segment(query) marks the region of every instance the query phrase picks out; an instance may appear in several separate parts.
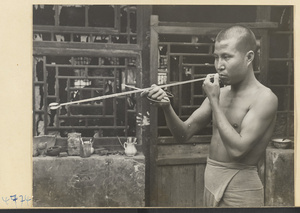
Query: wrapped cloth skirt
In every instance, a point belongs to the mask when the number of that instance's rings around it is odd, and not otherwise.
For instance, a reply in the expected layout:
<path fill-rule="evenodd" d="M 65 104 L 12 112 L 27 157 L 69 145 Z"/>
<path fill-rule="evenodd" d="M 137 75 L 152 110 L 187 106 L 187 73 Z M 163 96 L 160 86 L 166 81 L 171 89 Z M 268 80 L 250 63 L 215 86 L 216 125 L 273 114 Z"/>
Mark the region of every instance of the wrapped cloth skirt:
<path fill-rule="evenodd" d="M 264 205 L 264 191 L 263 186 L 257 172 L 257 167 L 239 163 L 229 163 L 219 162 L 208 158 L 204 176 L 204 206 L 209 207 L 224 207 L 228 206 L 237 207 L 259 207 Z"/>

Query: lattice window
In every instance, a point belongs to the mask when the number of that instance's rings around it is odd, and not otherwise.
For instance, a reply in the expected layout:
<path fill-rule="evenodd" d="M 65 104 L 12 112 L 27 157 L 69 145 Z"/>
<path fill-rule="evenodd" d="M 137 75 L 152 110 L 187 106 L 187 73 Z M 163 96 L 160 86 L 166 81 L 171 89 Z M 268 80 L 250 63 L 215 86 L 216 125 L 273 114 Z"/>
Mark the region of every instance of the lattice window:
<path fill-rule="evenodd" d="M 33 8 L 34 40 L 39 41 L 75 42 L 100 43 L 112 43 L 135 44 L 137 43 L 137 33 L 136 6 L 124 5 L 125 6 L 113 5 L 34 5 Z"/>
<path fill-rule="evenodd" d="M 137 7 L 132 5 L 33 5 L 33 19 L 34 61 L 33 65 L 34 101 L 33 121 L 34 125 L 34 135 L 50 134 L 59 132 L 62 137 L 66 137 L 68 132 L 76 131 L 82 133 L 82 137 L 105 136 L 136 136 L 135 120 L 136 104 L 135 95 L 125 96 L 73 105 L 68 105 L 53 111 L 48 108 L 49 103 L 55 102 L 62 103 L 90 98 L 128 90 L 123 84 L 137 86 L 137 60 L 138 56 L 137 31 Z"/>
<path fill-rule="evenodd" d="M 278 99 L 278 106 L 277 121 L 274 133 L 274 137 L 283 137 L 287 138 L 294 137 L 294 61 L 293 48 L 294 44 L 293 39 L 293 7 L 282 6 L 272 8 L 271 18 L 276 21 L 280 24 L 279 29 L 270 33 L 270 52 L 268 61 L 269 61 L 269 79 L 268 83 L 273 92 L 277 95 Z"/>
<path fill-rule="evenodd" d="M 35 57 L 34 75 L 35 107 L 35 131 L 36 135 L 43 134 L 47 134 L 54 131 L 59 131 L 61 136 L 66 136 L 68 132 L 76 131 L 82 133 L 82 137 L 91 137 L 95 134 L 102 136 L 135 136 L 135 115 L 136 105 L 135 96 L 124 96 L 79 104 L 64 106 L 57 110 L 51 111 L 47 107 L 49 103 L 55 102 L 62 103 L 96 97 L 110 94 L 127 90 L 124 84 L 129 85 L 136 86 L 136 69 L 135 58 L 121 57 L 77 57 L 67 56 L 63 57 L 47 56 L 42 57 Z"/>

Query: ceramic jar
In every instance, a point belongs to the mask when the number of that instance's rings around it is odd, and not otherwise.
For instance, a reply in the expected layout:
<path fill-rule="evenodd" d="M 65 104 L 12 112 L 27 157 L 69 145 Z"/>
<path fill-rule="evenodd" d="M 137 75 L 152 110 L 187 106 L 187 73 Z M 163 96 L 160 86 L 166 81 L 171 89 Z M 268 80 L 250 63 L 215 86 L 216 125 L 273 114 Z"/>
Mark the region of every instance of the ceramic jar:
<path fill-rule="evenodd" d="M 80 154 L 80 149 L 81 137 L 81 133 L 77 133 L 75 132 L 73 133 L 68 133 L 68 141 L 67 139 L 68 145 L 68 155 L 73 156 L 79 156 Z"/>

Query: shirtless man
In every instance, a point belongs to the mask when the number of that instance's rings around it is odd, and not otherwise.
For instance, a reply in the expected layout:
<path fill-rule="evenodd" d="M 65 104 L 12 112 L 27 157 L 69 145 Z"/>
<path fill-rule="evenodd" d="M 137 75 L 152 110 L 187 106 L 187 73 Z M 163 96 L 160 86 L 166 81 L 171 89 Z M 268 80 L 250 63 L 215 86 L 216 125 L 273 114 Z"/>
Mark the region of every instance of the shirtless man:
<path fill-rule="evenodd" d="M 142 94 L 158 101 L 163 100 L 160 105 L 164 112 L 168 126 L 173 135 L 178 142 L 184 142 L 188 140 L 202 128 L 206 126 L 212 119 L 213 123 L 213 131 L 205 173 L 204 206 L 260 206 L 264 205 L 263 186 L 258 176 L 257 169 L 257 164 L 264 153 L 274 130 L 278 102 L 277 97 L 273 94 L 271 90 L 262 85 L 255 77 L 252 64 L 256 49 L 256 40 L 252 31 L 242 26 L 233 26 L 220 32 L 217 36 L 214 51 L 216 74 L 207 76 L 202 86 L 207 96 L 201 106 L 185 121 L 181 121 L 172 108 L 170 102 L 166 101 L 166 96 L 164 91 L 155 85 L 148 91 Z M 219 84 L 219 80 L 227 86 L 220 88 Z"/>

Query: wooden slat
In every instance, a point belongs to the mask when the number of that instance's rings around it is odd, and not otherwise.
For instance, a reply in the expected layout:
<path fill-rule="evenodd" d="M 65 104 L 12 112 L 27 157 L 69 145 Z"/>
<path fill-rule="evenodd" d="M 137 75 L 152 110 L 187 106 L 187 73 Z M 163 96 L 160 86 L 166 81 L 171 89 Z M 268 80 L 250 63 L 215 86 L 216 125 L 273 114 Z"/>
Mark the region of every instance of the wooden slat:
<path fill-rule="evenodd" d="M 207 64 L 209 63 L 201 64 L 196 64 L 186 63 L 182 63 L 183 66 L 187 66 L 200 67 L 214 67 L 214 64 Z M 206 76 L 206 74 L 201 75 L 204 76 Z M 196 74 L 195 76 L 197 76 Z"/>
<path fill-rule="evenodd" d="M 64 115 L 60 115 L 57 117 L 61 119 L 72 118 L 76 118 L 80 119 L 87 118 L 93 119 L 93 118 L 97 119 L 95 118 L 108 118 L 112 119 L 115 117 L 112 115 L 72 115 L 68 116 Z M 100 128 L 100 127 L 101 126 L 97 127 Z M 102 126 L 101 127 L 102 129 Z"/>
<path fill-rule="evenodd" d="M 210 142 L 211 138 L 211 136 L 206 136 L 200 135 L 202 136 L 194 136 L 187 142 L 181 144 L 201 143 L 205 143 Z M 174 138 L 172 136 L 169 136 L 165 137 L 159 137 L 158 139 L 158 143 L 161 144 L 176 144 L 176 142 L 174 142 Z"/>
<path fill-rule="evenodd" d="M 48 32 L 61 33 L 69 33 L 88 34 L 92 33 L 95 34 L 119 34 L 119 31 L 116 29 L 110 28 L 92 27 L 84 27 L 66 26 L 53 26 L 37 25 L 33 25 L 33 32 L 44 33 Z"/>
<path fill-rule="evenodd" d="M 115 50 L 116 51 L 120 51 L 125 50 L 139 52 L 141 49 L 138 45 L 134 44 L 104 43 L 97 43 L 77 42 L 65 42 L 45 41 L 33 41 L 33 47 L 34 49 L 39 48 L 51 48 L 66 49 L 70 49 L 97 50 L 102 50 L 111 51 Z M 92 55 L 95 57 L 97 56 Z"/>
<path fill-rule="evenodd" d="M 214 44 L 212 43 L 196 43 L 180 42 L 159 42 L 159 45 L 167 45 L 182 46 L 211 46 Z"/>
<path fill-rule="evenodd" d="M 289 35 L 293 35 L 295 33 L 292 31 L 272 31 L 268 32 L 270 33 L 270 35 L 282 34 L 280 35 L 284 34 L 287 35 L 285 34 Z"/>
<path fill-rule="evenodd" d="M 88 76 L 90 77 L 80 76 L 58 76 L 55 78 L 60 79 L 79 79 L 77 80 L 82 79 L 98 79 L 105 80 L 103 79 L 108 80 L 114 80 L 114 77 L 96 77 Z M 101 90 L 101 88 L 80 88 L 70 87 L 70 89 L 85 90 Z M 72 67 L 70 66 L 63 66 L 66 67 Z"/>
<path fill-rule="evenodd" d="M 200 207 L 198 206 L 203 206 L 203 198 L 204 180 L 204 173 L 206 165 L 205 163 L 203 164 L 196 165 L 195 172 L 195 205 L 193 206 Z"/>
<path fill-rule="evenodd" d="M 150 206 L 159 206 L 159 201 L 158 197 L 159 191 L 164 192 L 159 185 L 160 181 L 159 180 L 161 176 L 158 171 L 156 166 L 155 159 L 157 155 L 157 125 L 158 121 L 157 116 L 157 107 L 150 107 L 150 123 L 151 121 L 150 130 L 150 145 L 151 143 L 150 150 L 150 159 L 149 172 L 151 175 L 149 180 L 150 188 L 150 197 L 149 195 L 150 200 L 149 202 Z M 150 36 L 150 85 L 156 83 L 157 83 L 158 58 L 158 35 L 156 31 L 151 27 Z M 151 26 L 156 26 L 158 23 L 158 18 L 151 16 L 150 25 Z M 162 199 L 164 198 L 159 198 Z"/>
<path fill-rule="evenodd" d="M 184 144 L 186 143 L 178 144 L 172 144 L 166 145 L 166 144 L 158 146 L 158 158 L 162 158 L 175 157 L 173 156 L 179 157 L 177 156 L 188 157 L 192 156 L 207 155 L 209 152 L 209 144 L 208 142 L 206 143 L 202 143 Z"/>
<path fill-rule="evenodd" d="M 150 197 L 151 199 L 151 206 L 166 207 L 167 207 L 171 206 L 170 202 L 172 199 L 172 194 L 171 190 L 172 190 L 172 180 L 172 173 L 162 169 L 158 168 L 157 168 L 154 174 L 153 178 L 156 178 L 157 180 L 157 184 L 152 186 L 152 190 L 154 194 Z M 156 190 L 153 190 L 154 186 Z M 168 183 L 165 182 L 168 181 Z"/>
<path fill-rule="evenodd" d="M 294 58 L 269 58 L 269 61 L 294 61 Z"/>
<path fill-rule="evenodd" d="M 118 68 L 124 68 L 122 69 L 128 68 L 124 65 L 81 65 L 65 64 L 46 64 L 46 67 L 62 67 L 77 68 L 77 69 L 81 68 L 85 69 L 83 68 L 99 68 L 101 67 L 102 69 L 109 68 L 107 69 Z M 98 78 L 98 77 L 89 76 L 89 79 Z M 106 77 L 101 77 L 104 78 L 108 78 Z M 81 77 L 79 76 L 78 76 L 79 78 Z M 50 69 L 49 71 L 51 71 Z"/>
<path fill-rule="evenodd" d="M 86 56 L 105 57 L 133 57 L 138 56 L 139 52 L 131 50 L 119 50 L 97 49 L 69 49 L 61 48 L 41 47 L 35 47 L 34 45 L 33 50 L 33 55 L 42 55 L 49 56 L 47 55 L 66 56 L 70 56 L 68 55 L 77 56 Z"/>
<path fill-rule="evenodd" d="M 142 70 L 140 67 L 139 74 L 139 80 L 140 85 L 136 85 L 140 88 L 146 88 L 151 86 L 150 83 L 150 38 L 149 34 L 150 30 L 150 18 L 152 11 L 152 5 L 137 6 L 137 42 L 140 46 L 142 50 L 141 54 L 141 58 L 139 60 L 142 65 Z M 136 133 L 137 137 L 141 138 L 143 142 L 143 152 L 145 156 L 146 164 L 145 166 L 146 174 L 151 174 L 150 167 L 156 165 L 150 165 L 151 161 L 150 146 L 151 146 L 150 139 L 151 135 L 150 132 L 150 128 L 146 128 L 142 126 L 137 126 Z M 150 103 L 147 99 L 137 96 L 136 104 L 137 112 L 143 115 L 147 115 L 150 110 Z M 154 185 L 150 185 L 150 180 L 152 177 L 152 175 L 145 175 L 145 206 L 150 206 L 150 191 L 153 186 Z"/>
<path fill-rule="evenodd" d="M 159 26 L 153 28 L 160 34 L 168 34 L 187 35 L 197 35 L 201 34 L 212 35 L 216 35 L 220 30 L 221 29 L 212 27 L 208 28 L 194 28 L 183 26 Z"/>
<path fill-rule="evenodd" d="M 164 166 L 185 165 L 198 164 L 202 164 L 206 163 L 207 157 L 207 155 L 191 156 L 181 156 L 177 155 L 179 156 L 170 156 L 163 158 L 158 158 L 156 161 L 157 165 L 160 166 Z"/>
<path fill-rule="evenodd" d="M 171 53 L 168 55 L 173 56 L 193 56 L 208 57 L 212 57 L 214 56 L 206 53 Z"/>
<path fill-rule="evenodd" d="M 250 28 L 265 29 L 271 29 L 278 28 L 278 23 L 276 22 L 250 22 L 230 23 L 211 23 L 183 22 L 159 22 L 158 26 L 173 26 L 177 27 L 196 28 L 204 28 L 216 30 L 221 30 L 222 28 L 226 28 L 231 26 L 234 25 L 241 25 L 246 26 Z M 213 24 L 213 28 L 212 26 Z"/>
<path fill-rule="evenodd" d="M 194 99 L 195 91 L 195 84 L 191 84 L 191 86 L 190 84 L 191 88 L 190 92 L 191 90 L 190 104 L 192 105 L 196 104 L 194 103 L 195 97 Z M 195 69 L 196 68 L 192 67 L 191 76 L 194 76 L 191 78 L 195 79 Z"/>
<path fill-rule="evenodd" d="M 48 126 L 48 108 L 45 106 L 48 106 L 47 96 L 48 96 L 47 78 L 48 77 L 46 68 L 45 66 L 46 58 L 47 57 L 43 56 L 43 75 L 44 87 L 43 85 L 44 93 L 43 97 L 44 101 L 43 103 L 44 109 L 44 124 L 47 124 L 44 126 Z M 47 129 L 46 127 L 45 130 L 45 134 L 48 134 Z"/>
<path fill-rule="evenodd" d="M 160 34 L 167 34 L 188 35 L 197 35 L 201 34 L 210 35 L 217 35 L 217 34 L 221 29 L 229 27 L 233 25 L 240 24 L 248 27 L 252 29 L 257 33 L 257 30 L 264 29 L 274 29 L 278 28 L 278 23 L 276 22 L 259 22 L 249 23 L 251 22 L 243 23 L 214 23 L 212 28 L 212 23 L 191 23 L 163 22 L 159 22 L 159 26 L 154 26 L 153 28 Z"/>
<path fill-rule="evenodd" d="M 171 25 L 166 26 L 162 26 L 154 27 L 156 31 L 160 34 L 168 34 L 187 35 L 197 35 L 201 34 L 210 35 L 216 35 L 222 28 L 226 28 L 227 27 L 232 26 L 232 24 L 225 24 L 219 27 L 213 27 L 212 28 L 210 23 L 210 27 L 200 27 L 178 26 L 169 26 Z M 268 29 L 266 28 L 274 29 L 278 27 L 277 23 L 270 22 L 272 23 L 250 23 L 244 24 L 250 28 L 261 29 Z M 215 26 L 215 22 L 214 25 Z"/>
<path fill-rule="evenodd" d="M 293 85 L 286 85 L 282 84 L 282 85 L 273 84 L 269 84 L 268 86 L 273 88 L 274 87 L 288 88 L 292 88 L 295 86 Z"/>
<path fill-rule="evenodd" d="M 38 107 L 36 103 L 36 97 L 35 99 L 36 93 L 36 86 L 39 85 L 43 85 L 43 83 L 41 81 L 40 84 L 36 84 L 39 82 L 37 82 L 36 67 L 37 64 L 35 62 L 36 58 L 34 57 L 32 57 L 33 71 L 32 80 L 33 84 L 32 91 L 32 108 L 33 112 L 32 121 L 33 126 L 32 131 L 33 136 L 36 136 L 37 134 L 37 126 L 36 115 L 44 113 L 44 111 L 36 110 Z M 39 113 L 36 111 L 40 111 Z"/>
<path fill-rule="evenodd" d="M 48 126 L 47 129 L 50 130 L 56 130 L 69 129 L 73 129 L 77 130 L 82 129 L 125 129 L 125 126 L 62 126 L 56 127 Z"/>
<path fill-rule="evenodd" d="M 158 188 L 158 206 L 165 207 L 188 207 L 195 206 L 196 199 L 195 196 L 196 191 L 195 187 L 196 165 L 186 165 L 184 166 L 159 167 L 158 172 L 159 183 Z"/>
<path fill-rule="evenodd" d="M 121 28 L 120 25 L 121 25 L 120 18 L 120 7 L 119 5 L 115 5 L 114 9 L 115 13 L 115 17 L 114 15 L 115 19 L 114 23 L 114 27 L 119 33 Z"/>
<path fill-rule="evenodd" d="M 174 167 L 172 168 L 173 172 L 173 177 L 176 181 L 176 185 L 175 186 L 173 185 L 175 194 L 174 192 L 173 198 L 174 198 L 172 207 L 173 206 L 182 207 L 189 207 L 194 205 L 195 201 L 194 193 L 192 193 L 196 190 L 194 186 L 195 186 L 195 182 L 194 178 L 195 174 L 195 166 L 193 165 L 185 165 L 187 166 Z M 177 173 L 177 178 L 176 176 Z"/>

